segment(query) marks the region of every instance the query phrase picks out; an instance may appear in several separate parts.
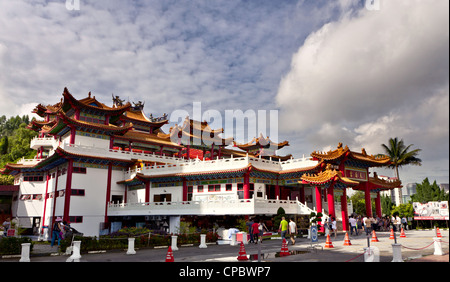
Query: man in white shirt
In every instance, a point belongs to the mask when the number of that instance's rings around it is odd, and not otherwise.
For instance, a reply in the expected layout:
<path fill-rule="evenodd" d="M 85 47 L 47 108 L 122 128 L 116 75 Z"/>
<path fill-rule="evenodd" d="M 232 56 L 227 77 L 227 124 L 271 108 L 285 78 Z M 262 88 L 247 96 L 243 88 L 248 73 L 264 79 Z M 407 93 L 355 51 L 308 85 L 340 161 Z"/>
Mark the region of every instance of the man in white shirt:
<path fill-rule="evenodd" d="M 290 238 L 292 242 L 292 245 L 295 245 L 295 235 L 297 232 L 297 226 L 295 222 L 294 222 L 292 218 L 291 217 L 289 224 L 289 228 Z"/>
<path fill-rule="evenodd" d="M 356 236 L 358 235 L 357 226 L 357 222 L 355 218 L 354 219 L 352 215 L 349 219 L 349 221 L 351 229 L 351 235 L 353 235 L 353 230 L 355 230 L 355 234 Z"/>

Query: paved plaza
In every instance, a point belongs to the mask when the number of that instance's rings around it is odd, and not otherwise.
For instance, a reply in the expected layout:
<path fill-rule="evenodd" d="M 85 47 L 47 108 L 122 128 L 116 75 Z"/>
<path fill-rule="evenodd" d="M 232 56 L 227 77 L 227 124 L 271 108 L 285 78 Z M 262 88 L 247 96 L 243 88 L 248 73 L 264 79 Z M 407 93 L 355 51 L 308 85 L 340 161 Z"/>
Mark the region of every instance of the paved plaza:
<path fill-rule="evenodd" d="M 318 243 L 312 249 L 310 240 L 306 238 L 297 238 L 295 246 L 289 243 L 288 248 L 290 256 L 280 256 L 282 241 L 278 239 L 266 240 L 259 246 L 255 244 L 249 244 L 245 245 L 246 254 L 250 262 L 258 261 L 258 250 L 260 246 L 261 262 L 364 262 L 364 253 L 369 241 L 370 246 L 378 248 L 380 262 L 391 262 L 393 258 L 393 248 L 394 240 L 389 238 L 390 232 L 376 232 L 377 242 L 372 242 L 372 237 L 367 238 L 365 234 L 350 237 L 351 246 L 344 246 L 345 233 L 340 232 L 337 237 L 331 236 L 331 243 L 334 248 L 324 248 L 326 241 L 326 237 L 319 237 Z M 433 238 L 435 234 L 434 230 L 414 230 L 410 231 L 406 230 L 406 238 L 400 238 L 400 233 L 396 232 L 397 244 L 401 244 L 401 252 L 403 261 L 407 262 L 422 261 L 440 261 L 449 262 L 449 230 L 441 230 L 442 238 L 441 244 L 444 255 L 440 256 L 432 256 L 435 251 Z M 179 246 L 177 250 L 173 252 L 175 262 L 238 262 L 237 257 L 239 256 L 240 246 L 208 244 L 206 249 L 202 249 L 197 246 Z M 95 253 L 81 254 L 80 262 L 165 262 L 168 247 L 149 249 L 136 249 L 136 255 L 127 255 L 125 250 L 118 250 Z M 36 244 L 30 258 L 30 262 L 65 262 L 70 256 L 58 254 L 56 246 L 52 248 L 48 245 Z M 21 256 L 1 258 L 0 262 L 18 262 Z"/>

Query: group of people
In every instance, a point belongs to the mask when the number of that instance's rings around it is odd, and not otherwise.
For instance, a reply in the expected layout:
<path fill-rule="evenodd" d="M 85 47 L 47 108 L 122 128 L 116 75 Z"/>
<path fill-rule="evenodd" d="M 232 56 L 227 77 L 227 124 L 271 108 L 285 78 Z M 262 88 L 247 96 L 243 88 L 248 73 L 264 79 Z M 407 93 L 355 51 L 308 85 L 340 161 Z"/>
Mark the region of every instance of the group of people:
<path fill-rule="evenodd" d="M 357 236 L 361 232 L 365 232 L 368 236 L 373 230 L 378 231 L 388 231 L 393 228 L 395 232 L 400 230 L 402 228 L 407 229 L 408 223 L 406 216 L 401 218 L 398 215 L 390 217 L 389 216 L 379 217 L 370 217 L 353 214 L 349 217 L 350 231 L 350 235 L 353 235 L 353 233 Z"/>
<path fill-rule="evenodd" d="M 262 236 L 265 231 L 269 231 L 264 222 L 257 219 L 248 219 L 250 220 L 246 223 L 250 237 L 250 243 L 258 243 L 258 242 L 262 243 Z M 287 234 L 289 234 L 292 245 L 295 245 L 295 236 L 298 231 L 297 226 L 293 218 L 291 218 L 289 224 L 283 216 L 278 229 L 281 235 L 281 238 L 286 240 L 288 242 Z"/>
<path fill-rule="evenodd" d="M 263 221 L 261 221 L 257 219 L 249 219 L 249 220 L 246 224 L 248 228 L 248 232 L 250 236 L 250 243 L 254 243 L 257 244 L 258 242 L 262 243 L 262 238 L 264 231 L 264 230 L 268 231 L 268 229 Z"/>
<path fill-rule="evenodd" d="M 290 218 L 290 222 L 288 223 L 285 218 L 286 217 L 282 217 L 282 219 L 280 223 L 279 230 L 282 239 L 285 239 L 288 244 L 288 238 L 287 240 L 286 234 L 289 233 L 291 242 L 292 242 L 292 245 L 295 245 L 295 235 L 296 235 L 298 231 L 296 223 L 295 223 L 293 218 Z"/>

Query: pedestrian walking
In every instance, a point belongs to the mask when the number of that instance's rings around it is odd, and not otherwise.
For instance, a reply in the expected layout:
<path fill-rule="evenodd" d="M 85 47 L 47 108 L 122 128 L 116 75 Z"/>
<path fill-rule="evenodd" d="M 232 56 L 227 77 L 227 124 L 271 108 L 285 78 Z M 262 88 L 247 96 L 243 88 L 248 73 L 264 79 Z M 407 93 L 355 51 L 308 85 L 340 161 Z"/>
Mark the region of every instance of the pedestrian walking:
<path fill-rule="evenodd" d="M 400 231 L 401 229 L 401 220 L 399 216 L 397 215 L 395 219 L 395 221 L 397 229 L 398 230 Z"/>
<path fill-rule="evenodd" d="M 334 237 L 336 240 L 337 232 L 337 224 L 336 220 L 334 216 L 332 216 L 331 221 L 331 226 L 332 232 L 334 233 Z"/>
<path fill-rule="evenodd" d="M 295 245 L 295 237 L 298 231 L 297 226 L 293 219 L 294 218 L 290 218 L 289 227 L 290 241 L 291 239 L 292 245 Z"/>
<path fill-rule="evenodd" d="M 254 223 L 252 225 L 252 231 L 254 243 L 257 244 L 259 237 L 260 230 L 259 229 L 260 225 L 258 220 L 254 220 Z"/>
<path fill-rule="evenodd" d="M 406 216 L 403 216 L 401 219 L 402 227 L 403 225 L 404 230 L 407 230 L 407 220 Z"/>
<path fill-rule="evenodd" d="M 285 219 L 285 217 L 282 217 L 282 221 L 280 222 L 279 231 L 281 235 L 282 240 L 283 239 L 286 239 L 287 241 L 286 235 L 288 231 L 288 223 Z"/>
<path fill-rule="evenodd" d="M 250 236 L 250 241 L 248 242 L 253 243 L 254 243 L 253 233 L 252 230 L 252 225 L 254 224 L 254 220 L 253 222 L 252 218 L 248 218 L 250 219 L 247 221 L 246 225 L 248 228 L 248 233 Z"/>
<path fill-rule="evenodd" d="M 61 238 L 60 233 L 62 232 L 63 228 L 61 222 L 62 222 L 62 218 L 61 217 L 57 217 L 53 226 L 52 236 L 51 243 L 51 247 L 53 247 L 56 240 L 56 239 L 58 240 L 57 243 L 59 247 L 60 245 Z"/>
<path fill-rule="evenodd" d="M 259 230 L 259 235 L 260 243 L 262 243 L 263 238 L 264 230 L 268 231 L 268 229 L 265 224 L 264 221 L 260 221 L 259 224 L 258 228 Z"/>
<path fill-rule="evenodd" d="M 349 235 L 353 235 L 353 231 L 354 231 L 356 236 L 358 236 L 357 224 L 357 220 L 352 216 L 354 215 L 350 216 L 349 220 L 350 226 L 351 227 L 350 230 L 351 234 Z"/>
<path fill-rule="evenodd" d="M 364 222 L 366 234 L 368 236 L 371 232 L 371 219 L 369 217 L 365 217 L 365 221 Z"/>

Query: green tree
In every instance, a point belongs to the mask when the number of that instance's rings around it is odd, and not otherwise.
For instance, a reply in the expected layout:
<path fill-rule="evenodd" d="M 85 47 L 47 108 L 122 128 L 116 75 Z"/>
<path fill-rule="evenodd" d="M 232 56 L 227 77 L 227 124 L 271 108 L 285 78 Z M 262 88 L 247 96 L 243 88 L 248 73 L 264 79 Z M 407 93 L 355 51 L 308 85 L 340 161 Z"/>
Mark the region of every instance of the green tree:
<path fill-rule="evenodd" d="M 385 215 L 390 215 L 391 213 L 391 211 L 394 205 L 393 204 L 390 197 L 388 196 L 382 195 L 381 198 L 381 203 L 382 213 Z"/>
<path fill-rule="evenodd" d="M 415 149 L 410 151 L 410 149 L 413 144 L 406 146 L 401 138 L 400 142 L 397 137 L 389 139 L 388 145 L 384 144 L 381 145 L 387 155 L 390 157 L 391 163 L 388 167 L 389 167 L 395 170 L 396 177 L 400 180 L 398 168 L 407 165 L 419 165 L 420 167 L 422 161 L 417 157 L 421 149 Z M 399 187 L 400 204 L 402 199 L 401 190 Z"/>
<path fill-rule="evenodd" d="M 350 199 L 352 202 L 353 206 L 353 210 L 356 214 L 361 215 L 365 215 L 366 213 L 365 193 L 361 191 L 357 191 L 357 192 L 353 194 L 350 198 Z M 371 199 L 372 214 L 375 214 L 375 203 L 374 199 Z"/>
<path fill-rule="evenodd" d="M 421 184 L 417 183 L 416 184 L 416 192 L 415 194 L 411 196 L 412 202 L 417 202 L 424 203 L 432 201 L 448 201 L 449 198 L 448 194 L 446 194 L 444 190 L 439 187 L 435 181 L 431 185 L 428 178 L 425 178 L 422 182 Z"/>
<path fill-rule="evenodd" d="M 405 217 L 413 217 L 414 215 L 414 211 L 413 207 L 411 203 L 406 203 L 408 204 L 401 204 L 397 206 L 394 207 L 391 212 L 391 215 L 396 215 L 398 214 L 400 218 Z"/>
<path fill-rule="evenodd" d="M 1 139 L 0 144 L 0 154 L 3 155 L 7 153 L 8 149 L 8 136 L 5 136 Z"/>

